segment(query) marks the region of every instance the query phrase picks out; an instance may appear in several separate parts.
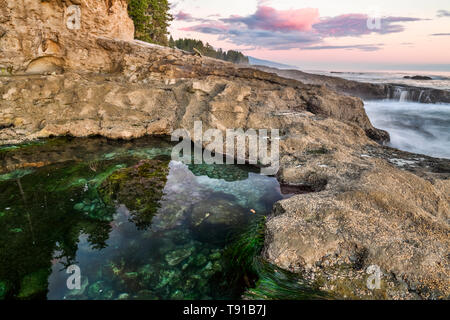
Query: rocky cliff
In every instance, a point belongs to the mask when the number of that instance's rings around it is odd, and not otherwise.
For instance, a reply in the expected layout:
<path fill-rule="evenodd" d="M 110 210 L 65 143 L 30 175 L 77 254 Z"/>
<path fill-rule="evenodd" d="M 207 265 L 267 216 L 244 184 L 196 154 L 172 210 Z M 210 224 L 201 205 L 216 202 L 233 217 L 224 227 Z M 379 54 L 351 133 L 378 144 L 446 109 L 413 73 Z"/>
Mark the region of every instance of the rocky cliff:
<path fill-rule="evenodd" d="M 0 69 L 2 74 L 41 74 L 47 72 L 55 72 L 59 73 L 66 68 L 82 71 L 95 71 L 110 70 L 108 55 L 96 42 L 97 37 L 102 37 L 126 40 L 133 40 L 134 34 L 134 26 L 127 13 L 127 0 L 100 0 L 96 1 L 86 0 L 0 0 Z"/>
<path fill-rule="evenodd" d="M 382 298 L 444 298 L 449 296 L 450 267 L 448 251 L 449 245 L 450 161 L 414 155 L 383 147 L 373 140 L 386 141 L 388 134 L 371 126 L 360 99 L 339 94 L 323 86 L 306 84 L 251 68 L 240 68 L 231 64 L 132 40 L 132 25 L 126 14 L 125 2 L 120 0 L 42 1 L 38 0 L 0 1 L 1 19 L 0 63 L 5 71 L 0 78 L 0 144 L 10 144 L 49 136 L 68 135 L 78 136 L 101 135 L 106 137 L 130 139 L 153 134 L 166 135 L 181 127 L 192 132 L 194 121 L 202 120 L 204 129 L 249 128 L 277 128 L 281 130 L 279 179 L 283 184 L 312 191 L 279 202 L 268 220 L 264 255 L 267 260 L 283 268 L 298 272 L 320 282 L 323 288 L 344 297 L 374 297 L 363 280 L 368 266 L 377 264 L 383 272 Z M 16 168 L 20 167 L 19 162 L 7 165 Z"/>

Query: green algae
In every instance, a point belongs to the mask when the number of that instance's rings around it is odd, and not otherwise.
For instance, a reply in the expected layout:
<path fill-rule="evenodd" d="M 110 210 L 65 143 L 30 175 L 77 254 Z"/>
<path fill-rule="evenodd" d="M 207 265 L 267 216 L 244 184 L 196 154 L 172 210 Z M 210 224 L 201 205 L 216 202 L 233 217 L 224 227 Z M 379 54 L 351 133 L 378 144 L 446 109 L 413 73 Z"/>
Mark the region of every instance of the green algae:
<path fill-rule="evenodd" d="M 37 146 L 41 146 L 48 143 L 52 144 L 52 141 L 56 140 L 60 140 L 62 138 L 57 139 L 56 137 L 54 140 L 53 139 L 45 140 L 37 140 L 26 142 L 16 145 L 6 145 L 0 146 L 0 152 L 5 152 L 17 150 L 26 148 L 31 147 Z"/>
<path fill-rule="evenodd" d="M 255 219 L 225 251 L 228 263 L 228 268 L 237 271 L 230 273 L 234 277 L 230 280 L 236 283 L 242 282 L 246 289 L 243 298 L 249 300 L 291 300 L 322 299 L 327 297 L 327 294 L 319 290 L 317 286 L 313 283 L 305 280 L 298 274 L 292 273 L 277 267 L 264 260 L 261 255 L 264 244 L 266 216 L 260 216 Z"/>
<path fill-rule="evenodd" d="M 5 181 L 10 180 L 19 179 L 23 177 L 32 173 L 33 173 L 33 170 L 29 169 L 20 169 L 12 172 L 0 175 L 0 181 Z"/>
<path fill-rule="evenodd" d="M 159 202 L 163 194 L 163 190 L 166 183 L 169 170 L 169 162 L 156 160 L 143 160 L 135 166 L 119 170 L 110 175 L 101 185 L 98 190 L 105 204 L 113 205 L 115 203 L 124 204 L 132 213 L 131 222 L 132 220 L 139 229 L 147 229 L 151 224 L 152 218 L 160 207 Z"/>
<path fill-rule="evenodd" d="M 40 294 L 46 293 L 48 284 L 47 279 L 49 274 L 49 270 L 42 269 L 27 275 L 22 279 L 20 292 L 17 297 L 23 299 L 28 299 Z"/>
<path fill-rule="evenodd" d="M 248 273 L 256 275 L 257 271 L 255 268 L 255 259 L 257 259 L 263 247 L 264 243 L 265 228 L 266 216 L 256 217 L 251 224 L 247 226 L 246 230 L 242 231 L 238 237 L 234 241 L 227 249 L 225 253 L 232 267 L 240 272 L 236 274 L 239 277 L 243 276 Z"/>
<path fill-rule="evenodd" d="M 4 281 L 0 281 L 0 300 L 3 300 L 5 298 L 7 291 L 8 291 L 6 282 Z"/>
<path fill-rule="evenodd" d="M 7 289 L 6 296 L 24 299 L 45 298 L 47 284 L 46 280 L 50 273 L 51 262 L 55 251 L 60 253 L 59 257 L 65 260 L 68 265 L 75 260 L 79 235 L 83 233 L 87 234 L 93 247 L 104 248 L 111 227 L 103 222 L 78 214 L 72 214 L 75 200 L 82 191 L 80 187 L 71 185 L 64 188 L 56 187 L 64 184 L 65 166 L 55 165 L 50 168 L 41 168 L 30 174 L 11 180 L 0 181 L 0 208 L 11 208 L 1 216 L 0 231 L 0 260 L 5 262 L 0 265 L 0 278 L 7 278 L 11 284 Z M 38 273 L 32 272 L 39 269 Z"/>
<path fill-rule="evenodd" d="M 324 299 L 331 298 L 328 294 L 319 290 L 317 286 L 313 283 L 305 280 L 298 274 L 292 273 L 279 268 L 265 261 L 260 257 L 255 260 L 252 269 L 256 270 L 257 280 L 253 288 L 250 288 L 244 293 L 243 298 L 249 300 L 301 300 Z"/>

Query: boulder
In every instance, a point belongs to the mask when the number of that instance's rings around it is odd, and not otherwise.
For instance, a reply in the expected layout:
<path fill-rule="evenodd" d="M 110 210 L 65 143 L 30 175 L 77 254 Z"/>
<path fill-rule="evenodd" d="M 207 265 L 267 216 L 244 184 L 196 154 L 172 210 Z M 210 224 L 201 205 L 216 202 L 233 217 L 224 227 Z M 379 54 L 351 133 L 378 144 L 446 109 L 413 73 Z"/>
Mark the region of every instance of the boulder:
<path fill-rule="evenodd" d="M 419 80 L 434 80 L 430 77 L 426 76 L 421 76 L 418 75 L 414 76 L 405 76 L 404 79 Z"/>
<path fill-rule="evenodd" d="M 222 199 L 217 197 L 213 197 L 192 206 L 190 213 L 190 226 L 195 238 L 201 241 L 209 243 L 226 243 L 230 241 L 232 234 L 247 224 L 249 217 L 248 211 L 240 206 L 235 204 L 230 200 Z"/>

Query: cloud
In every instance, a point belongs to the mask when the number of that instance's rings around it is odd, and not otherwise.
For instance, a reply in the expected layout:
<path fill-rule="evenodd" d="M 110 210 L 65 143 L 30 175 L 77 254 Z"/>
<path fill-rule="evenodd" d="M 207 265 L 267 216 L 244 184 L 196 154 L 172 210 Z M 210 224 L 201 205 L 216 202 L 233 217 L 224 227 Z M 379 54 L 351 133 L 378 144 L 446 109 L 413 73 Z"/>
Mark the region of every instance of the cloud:
<path fill-rule="evenodd" d="M 323 19 L 312 27 L 324 36 L 340 37 L 353 36 L 359 36 L 374 33 L 384 34 L 395 33 L 404 31 L 404 27 L 396 23 L 418 21 L 422 20 L 418 18 L 402 17 L 379 17 L 380 21 L 379 28 L 369 28 L 368 23 L 372 18 L 365 14 L 347 14 Z"/>
<path fill-rule="evenodd" d="M 194 26 L 181 28 L 178 30 L 185 31 L 191 31 L 203 33 L 208 34 L 224 34 L 228 33 L 229 29 L 229 26 L 219 22 L 213 22 L 215 21 L 211 22 L 200 24 Z"/>
<path fill-rule="evenodd" d="M 450 36 L 450 33 L 434 33 L 436 34 L 431 34 L 431 36 Z"/>
<path fill-rule="evenodd" d="M 179 11 L 178 13 L 174 15 L 174 17 L 176 20 L 183 21 L 192 22 L 190 21 L 195 21 L 195 19 L 191 14 L 183 12 L 184 11 Z"/>
<path fill-rule="evenodd" d="M 437 13 L 437 17 L 450 17 L 450 11 L 446 10 L 438 10 Z"/>
<path fill-rule="evenodd" d="M 181 11 L 177 14 L 181 20 L 199 23 L 179 30 L 190 31 L 215 35 L 221 40 L 228 41 L 239 46 L 246 46 L 252 48 L 263 48 L 271 50 L 287 50 L 295 48 L 310 50 L 325 50 L 340 49 L 370 51 L 380 50 L 382 45 L 372 44 L 365 44 L 333 46 L 325 45 L 324 40 L 329 37 L 358 37 L 374 33 L 379 34 L 395 33 L 405 31 L 402 23 L 407 22 L 419 21 L 422 19 L 410 17 L 381 17 L 379 28 L 368 28 L 369 15 L 363 14 L 348 14 L 331 17 L 320 18 L 318 9 L 309 8 L 292 10 L 278 10 L 262 4 L 266 1 L 259 1 L 256 12 L 247 16 L 232 16 L 220 19 L 197 19 L 188 14 Z"/>
<path fill-rule="evenodd" d="M 218 22 L 214 23 L 201 24 L 180 29 L 181 31 L 197 32 L 209 34 L 218 35 L 220 40 L 227 40 L 237 45 L 251 47 L 248 49 L 265 48 L 275 50 L 286 50 L 320 42 L 322 38 L 318 35 L 313 33 L 303 32 L 298 31 L 285 33 L 276 31 L 244 29 L 233 27 L 229 25 Z"/>
<path fill-rule="evenodd" d="M 362 45 L 334 45 L 336 46 L 331 45 L 315 46 L 304 47 L 303 50 L 334 50 L 338 49 L 353 50 L 357 49 L 358 50 L 370 52 L 371 51 L 377 51 L 381 49 L 381 44 L 377 44 L 373 45 L 369 44 L 370 45 L 364 44 L 360 44 Z"/>
<path fill-rule="evenodd" d="M 246 17 L 234 16 L 221 20 L 224 22 L 232 24 L 244 24 L 250 29 L 256 29 L 272 31 L 307 31 L 311 30 L 313 24 L 319 21 L 319 10 L 317 9 L 309 8 L 284 11 L 260 5 L 255 13 Z"/>

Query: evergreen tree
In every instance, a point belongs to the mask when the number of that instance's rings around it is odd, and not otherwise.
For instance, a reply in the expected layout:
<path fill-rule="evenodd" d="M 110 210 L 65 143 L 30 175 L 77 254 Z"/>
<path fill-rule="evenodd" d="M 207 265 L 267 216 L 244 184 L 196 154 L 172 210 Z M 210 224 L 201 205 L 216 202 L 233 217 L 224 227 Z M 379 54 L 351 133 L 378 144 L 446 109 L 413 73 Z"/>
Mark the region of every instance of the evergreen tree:
<path fill-rule="evenodd" d="M 190 52 L 194 52 L 194 48 L 201 52 L 205 56 L 223 60 L 239 64 L 249 64 L 249 59 L 244 55 L 240 52 L 232 50 L 226 52 L 221 49 L 215 49 L 208 43 L 204 44 L 202 41 L 194 39 L 188 39 L 186 38 L 175 40 L 171 37 L 170 43 L 173 41 L 173 46 L 170 47 L 175 47 L 182 50 Z"/>
<path fill-rule="evenodd" d="M 169 32 L 167 30 L 173 18 L 169 11 L 170 9 L 168 0 L 129 0 L 128 7 L 128 12 L 131 18 L 133 19 L 135 27 L 135 38 L 144 41 L 167 46 L 169 43 L 168 38 Z"/>

